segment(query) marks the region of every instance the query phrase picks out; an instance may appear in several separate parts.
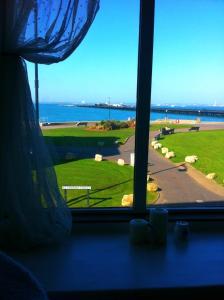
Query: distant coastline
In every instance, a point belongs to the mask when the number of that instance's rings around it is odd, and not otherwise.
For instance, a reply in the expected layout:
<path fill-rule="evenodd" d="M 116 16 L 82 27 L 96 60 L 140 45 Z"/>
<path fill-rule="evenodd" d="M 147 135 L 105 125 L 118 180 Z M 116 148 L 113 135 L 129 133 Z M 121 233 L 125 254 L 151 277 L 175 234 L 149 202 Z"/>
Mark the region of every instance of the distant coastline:
<path fill-rule="evenodd" d="M 173 114 L 196 115 L 200 117 L 201 116 L 209 116 L 220 117 L 224 117 L 224 108 L 223 110 L 200 108 L 200 110 L 196 108 L 195 109 L 191 108 L 192 109 L 186 108 L 174 107 L 162 106 L 158 107 L 152 106 L 151 108 L 151 112 L 164 113 L 168 114 L 169 113 Z M 134 111 L 136 110 L 136 106 L 127 105 L 119 104 L 110 104 L 112 105 L 106 104 L 82 104 L 78 105 L 75 105 L 78 107 L 104 109 L 124 110 L 129 111 Z"/>
<path fill-rule="evenodd" d="M 87 104 L 80 104 L 60 103 L 54 104 L 40 103 L 40 122 L 75 122 L 87 120 L 90 121 L 109 120 L 123 120 L 134 119 L 136 115 L 135 109 L 136 109 L 134 105 L 118 105 L 118 104 L 109 106 L 104 104 L 99 105 Z M 224 122 L 224 107 L 204 106 L 164 106 L 152 106 L 150 116 L 150 120 L 152 121 L 169 119 L 178 120 L 190 120 L 194 121 L 199 118 L 201 122 Z"/>

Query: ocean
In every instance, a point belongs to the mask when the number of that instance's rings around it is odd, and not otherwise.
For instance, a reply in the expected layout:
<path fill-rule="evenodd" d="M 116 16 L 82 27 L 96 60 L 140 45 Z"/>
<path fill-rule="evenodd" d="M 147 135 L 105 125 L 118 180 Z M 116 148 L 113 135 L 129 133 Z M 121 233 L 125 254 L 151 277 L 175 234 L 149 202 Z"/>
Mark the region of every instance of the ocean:
<path fill-rule="evenodd" d="M 40 103 L 39 107 L 40 115 L 40 122 L 62 122 L 85 121 L 90 121 L 109 120 L 109 110 L 107 109 L 95 108 L 79 107 L 68 104 L 62 104 L 58 103 L 56 104 L 52 104 Z M 122 110 L 110 109 L 110 120 L 126 120 L 129 118 L 135 118 L 135 111 L 128 111 Z M 176 120 L 180 119 L 187 120 L 194 120 L 199 117 L 198 115 L 178 114 L 168 113 L 167 114 L 167 118 Z M 220 110 L 224 111 L 224 107 L 215 106 L 185 106 L 184 108 L 194 109 L 197 111 L 204 109 Z M 204 116 L 200 116 L 201 122 L 224 122 L 224 117 Z M 153 121 L 161 119 L 165 119 L 166 115 L 165 113 L 151 112 L 150 116 L 150 120 Z M 165 106 L 168 108 L 174 106 Z M 175 108 L 178 108 L 176 105 Z M 183 106 L 178 107 L 182 108 Z"/>

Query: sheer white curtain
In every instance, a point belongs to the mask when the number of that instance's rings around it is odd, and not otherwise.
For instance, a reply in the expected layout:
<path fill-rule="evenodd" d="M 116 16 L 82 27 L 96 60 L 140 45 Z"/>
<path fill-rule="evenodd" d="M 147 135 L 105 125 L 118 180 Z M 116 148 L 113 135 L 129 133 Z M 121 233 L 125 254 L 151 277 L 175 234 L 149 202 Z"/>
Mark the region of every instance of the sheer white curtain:
<path fill-rule="evenodd" d="M 70 213 L 58 190 L 56 176 L 49 156 L 43 140 L 40 128 L 35 116 L 26 70 L 25 59 L 35 63 L 51 64 L 66 59 L 77 47 L 85 36 L 93 21 L 99 8 L 99 0 L 0 0 L 0 130 L 1 134 L 0 159 L 0 245 L 9 247 L 26 248 L 37 245 L 61 240 L 65 236 L 70 233 L 72 221 Z"/>

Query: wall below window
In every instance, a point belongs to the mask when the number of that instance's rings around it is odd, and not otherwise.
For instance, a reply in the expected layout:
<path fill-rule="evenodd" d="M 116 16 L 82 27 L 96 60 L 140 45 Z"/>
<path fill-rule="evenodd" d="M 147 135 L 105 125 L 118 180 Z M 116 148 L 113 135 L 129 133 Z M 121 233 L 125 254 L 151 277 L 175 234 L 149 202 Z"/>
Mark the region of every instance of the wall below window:
<path fill-rule="evenodd" d="M 167 245 L 163 247 L 148 246 L 134 246 L 129 243 L 128 232 L 128 224 L 124 223 L 108 224 L 75 224 L 72 236 L 61 245 L 44 248 L 27 253 L 8 253 L 30 269 L 44 285 L 52 299 L 122 299 L 147 299 L 152 296 L 160 297 L 171 295 L 200 295 L 203 291 L 212 295 L 215 290 L 224 290 L 224 243 L 223 224 L 219 223 L 214 226 L 208 223 L 203 226 L 193 226 L 188 243 L 180 245 L 175 243 L 172 228 L 169 233 Z"/>

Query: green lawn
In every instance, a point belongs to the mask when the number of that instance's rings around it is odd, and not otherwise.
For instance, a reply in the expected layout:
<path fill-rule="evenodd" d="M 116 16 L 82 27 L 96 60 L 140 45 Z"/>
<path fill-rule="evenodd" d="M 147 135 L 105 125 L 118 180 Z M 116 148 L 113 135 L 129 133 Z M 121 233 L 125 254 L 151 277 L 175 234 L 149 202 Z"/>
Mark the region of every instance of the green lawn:
<path fill-rule="evenodd" d="M 118 166 L 116 163 L 107 161 L 100 162 L 96 162 L 92 159 L 82 159 L 84 160 L 79 160 L 61 164 L 55 166 L 58 182 L 62 194 L 64 197 L 64 193 L 61 189 L 62 185 L 89 185 L 93 188 L 90 192 L 90 207 L 117 207 L 121 206 L 121 200 L 124 194 L 129 194 L 133 193 L 133 168 L 129 166 Z M 71 207 L 86 207 L 87 202 L 86 199 L 86 191 L 82 191 L 78 190 L 74 191 L 68 191 L 68 205 Z M 157 193 L 148 193 L 148 205 L 157 199 Z"/>
<path fill-rule="evenodd" d="M 84 146 L 89 147 L 94 146 L 98 146 L 98 142 L 104 142 L 104 146 L 106 147 L 114 145 L 117 140 L 121 144 L 125 143 L 126 139 L 134 134 L 134 129 L 130 128 L 117 130 L 105 131 L 94 131 L 83 128 L 72 128 L 47 129 L 42 130 L 45 139 L 47 143 L 51 143 L 62 146 L 67 145 L 74 146 L 72 145 L 79 146 Z"/>
<path fill-rule="evenodd" d="M 172 124 L 166 123 L 163 123 L 159 124 L 151 124 L 150 129 L 152 131 L 159 131 L 160 128 L 167 126 L 167 127 L 176 129 L 181 128 L 190 128 L 191 126 L 192 125 L 182 124 Z"/>
<path fill-rule="evenodd" d="M 78 128 L 72 127 L 70 128 L 48 129 L 42 130 L 45 139 L 47 143 L 52 143 L 59 146 L 67 146 L 67 145 L 71 146 L 75 145 L 76 146 L 83 146 L 88 147 L 95 146 L 99 146 L 98 142 L 104 142 L 104 147 L 114 146 L 118 140 L 119 144 L 124 144 L 127 138 L 135 134 L 134 128 L 121 129 L 117 130 L 105 131 L 94 131 L 83 128 Z M 151 131 L 158 131 L 162 127 L 166 126 L 166 124 L 153 124 L 149 127 Z M 185 128 L 190 126 L 188 125 L 183 125 L 173 124 L 171 125 L 167 124 L 171 128 Z"/>
<path fill-rule="evenodd" d="M 223 184 L 224 176 L 224 155 L 223 151 L 224 137 L 224 130 L 210 130 L 212 131 L 190 132 L 182 133 L 178 133 L 171 135 L 165 136 L 161 141 L 162 145 L 169 148 L 169 150 L 175 152 L 176 157 L 171 160 L 174 162 L 180 162 L 184 161 L 186 155 L 197 155 L 199 159 L 193 166 L 197 169 L 206 174 L 215 172 L 218 175 L 215 179 L 217 182 Z"/>

